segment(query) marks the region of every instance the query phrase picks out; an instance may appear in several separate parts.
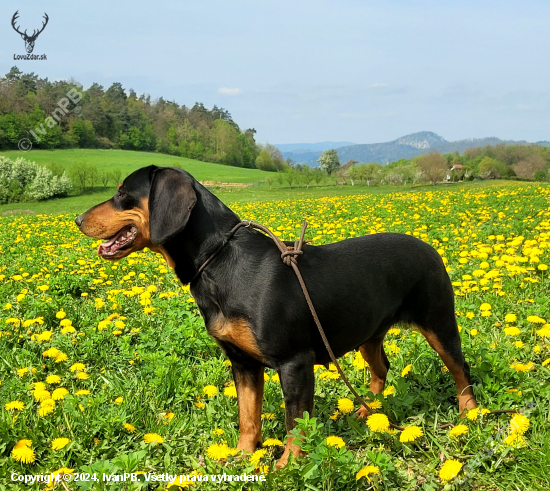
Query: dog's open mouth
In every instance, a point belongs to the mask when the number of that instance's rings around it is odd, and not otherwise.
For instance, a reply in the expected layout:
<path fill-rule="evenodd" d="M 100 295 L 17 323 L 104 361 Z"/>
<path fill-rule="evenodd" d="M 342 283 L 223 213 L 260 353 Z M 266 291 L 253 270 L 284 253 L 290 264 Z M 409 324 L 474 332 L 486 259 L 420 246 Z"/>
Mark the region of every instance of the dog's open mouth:
<path fill-rule="evenodd" d="M 126 248 L 134 242 L 138 231 L 136 226 L 131 224 L 123 228 L 107 241 L 100 244 L 98 250 L 99 256 L 108 257 L 115 255 L 120 250 Z"/>

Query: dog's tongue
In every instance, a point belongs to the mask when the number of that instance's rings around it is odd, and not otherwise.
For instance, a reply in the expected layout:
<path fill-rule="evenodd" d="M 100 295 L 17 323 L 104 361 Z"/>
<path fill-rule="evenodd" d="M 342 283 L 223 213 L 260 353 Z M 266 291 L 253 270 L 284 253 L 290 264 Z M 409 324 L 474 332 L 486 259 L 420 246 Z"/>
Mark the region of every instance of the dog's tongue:
<path fill-rule="evenodd" d="M 122 240 L 125 238 L 127 231 L 128 233 L 131 227 L 125 227 L 107 241 L 99 245 L 98 250 L 98 255 L 105 255 L 114 254 L 119 248 L 123 246 L 126 241 Z M 119 240 L 120 244 L 116 242 Z"/>

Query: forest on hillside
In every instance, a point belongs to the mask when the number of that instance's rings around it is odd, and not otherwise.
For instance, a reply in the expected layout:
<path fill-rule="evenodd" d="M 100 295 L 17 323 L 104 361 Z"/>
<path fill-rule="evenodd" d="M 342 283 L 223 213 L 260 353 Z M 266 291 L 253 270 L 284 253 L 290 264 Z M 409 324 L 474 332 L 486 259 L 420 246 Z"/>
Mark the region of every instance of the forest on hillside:
<path fill-rule="evenodd" d="M 0 77 L 0 150 L 18 149 L 18 141 L 24 138 L 30 139 L 34 148 L 45 149 L 68 148 L 112 148 L 163 153 L 240 167 L 254 168 L 261 148 L 255 143 L 255 129 L 241 130 L 228 111 L 216 106 L 209 110 L 199 101 L 190 108 L 161 98 L 153 99 L 145 93 L 139 96 L 131 89 L 125 90 L 120 83 L 114 83 L 107 89 L 96 83 L 85 89 L 76 81 L 50 81 L 32 73 L 24 73 L 14 66 L 4 77 Z M 60 101 L 66 98 L 72 88 L 82 94 L 82 98 L 76 105 L 71 103 L 69 111 L 60 110 Z M 31 131 L 38 137 L 39 141 L 34 138 Z"/>

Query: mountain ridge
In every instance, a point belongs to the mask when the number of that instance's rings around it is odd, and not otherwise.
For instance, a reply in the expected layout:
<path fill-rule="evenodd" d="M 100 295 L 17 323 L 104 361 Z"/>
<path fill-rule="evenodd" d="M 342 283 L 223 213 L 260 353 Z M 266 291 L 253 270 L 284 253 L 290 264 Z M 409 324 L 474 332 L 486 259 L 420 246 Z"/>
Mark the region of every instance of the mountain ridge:
<path fill-rule="evenodd" d="M 497 137 L 474 138 L 454 141 L 448 141 L 436 133 L 428 131 L 421 131 L 400 137 L 389 142 L 366 144 L 355 144 L 329 148 L 335 148 L 342 163 L 352 159 L 362 162 L 376 162 L 382 164 L 387 164 L 402 159 L 410 159 L 431 151 L 438 151 L 443 154 L 457 151 L 461 153 L 468 148 L 481 147 L 503 143 L 507 145 L 516 144 L 529 144 L 525 141 L 503 140 Z M 310 149 L 301 149 L 292 151 L 284 150 L 276 145 L 281 151 L 285 159 L 290 158 L 295 164 L 306 164 L 316 168 L 319 164 L 317 160 L 323 151 Z M 545 141 L 536 144 L 545 144 Z M 290 146 L 293 144 L 285 144 Z"/>

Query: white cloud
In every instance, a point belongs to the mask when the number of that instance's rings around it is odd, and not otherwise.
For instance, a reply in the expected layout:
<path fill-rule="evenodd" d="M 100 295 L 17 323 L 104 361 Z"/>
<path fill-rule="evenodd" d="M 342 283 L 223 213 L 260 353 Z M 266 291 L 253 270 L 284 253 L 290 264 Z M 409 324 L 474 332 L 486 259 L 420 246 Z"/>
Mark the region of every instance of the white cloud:
<path fill-rule="evenodd" d="M 243 91 L 239 88 L 232 88 L 222 87 L 218 89 L 218 91 L 219 93 L 224 95 L 233 96 L 240 94 Z"/>

